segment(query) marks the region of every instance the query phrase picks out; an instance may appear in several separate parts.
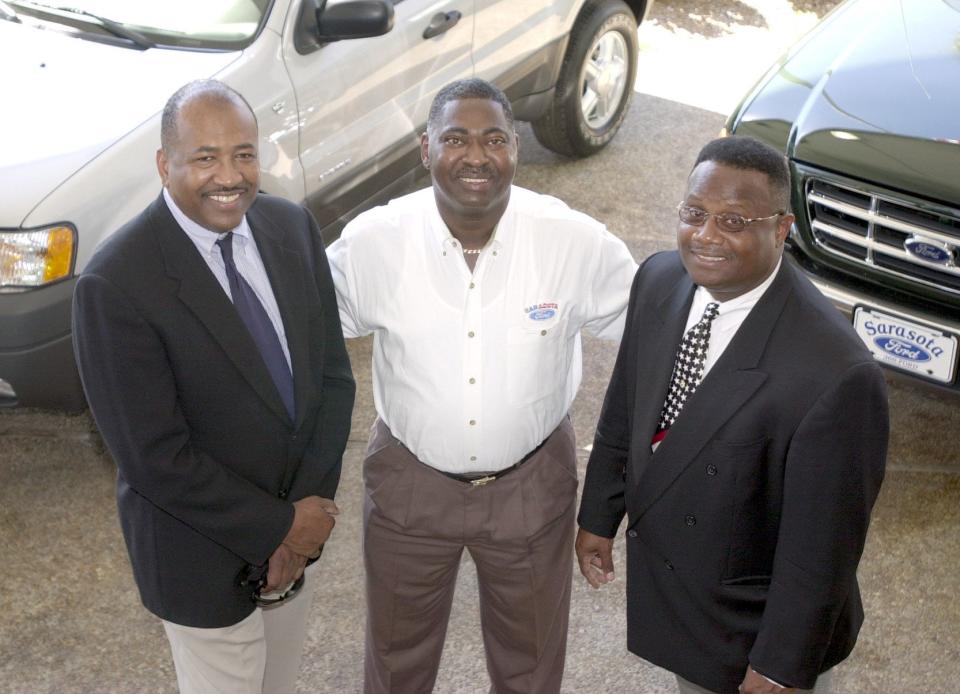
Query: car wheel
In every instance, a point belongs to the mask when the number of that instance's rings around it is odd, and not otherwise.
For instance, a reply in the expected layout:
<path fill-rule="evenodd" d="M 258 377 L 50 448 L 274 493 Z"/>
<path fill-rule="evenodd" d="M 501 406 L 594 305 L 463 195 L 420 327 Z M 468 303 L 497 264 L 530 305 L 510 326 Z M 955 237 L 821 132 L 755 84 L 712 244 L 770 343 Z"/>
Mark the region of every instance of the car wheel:
<path fill-rule="evenodd" d="M 637 27 L 633 13 L 622 0 L 589 0 L 575 22 L 561 68 L 552 104 L 543 116 L 532 123 L 535 136 L 542 145 L 560 154 L 577 157 L 590 155 L 604 147 L 614 136 L 623 122 L 633 93 L 638 51 Z"/>

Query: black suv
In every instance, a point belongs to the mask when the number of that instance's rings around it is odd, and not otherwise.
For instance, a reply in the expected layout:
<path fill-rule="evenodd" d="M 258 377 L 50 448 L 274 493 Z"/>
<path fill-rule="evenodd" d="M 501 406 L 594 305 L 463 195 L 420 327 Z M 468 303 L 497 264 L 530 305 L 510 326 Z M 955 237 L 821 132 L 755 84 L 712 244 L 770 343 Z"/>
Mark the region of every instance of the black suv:
<path fill-rule="evenodd" d="M 770 69 L 727 120 L 726 132 L 753 136 L 781 149 L 789 156 L 794 182 L 792 202 L 797 221 L 787 248 L 827 297 L 852 318 L 856 330 L 880 363 L 934 387 L 960 393 L 957 370 L 960 333 L 960 0 L 849 0 L 836 9 Z"/>

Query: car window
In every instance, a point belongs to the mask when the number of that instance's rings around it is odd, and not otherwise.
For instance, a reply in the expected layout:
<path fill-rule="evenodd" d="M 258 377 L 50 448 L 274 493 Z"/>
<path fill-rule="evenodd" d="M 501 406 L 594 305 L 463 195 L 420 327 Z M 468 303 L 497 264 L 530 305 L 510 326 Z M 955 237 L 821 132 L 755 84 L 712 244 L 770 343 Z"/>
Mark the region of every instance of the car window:
<path fill-rule="evenodd" d="M 85 13 L 92 27 L 98 26 L 94 15 L 139 33 L 160 45 L 230 50 L 244 47 L 258 34 L 260 26 L 267 14 L 272 0 L 164 0 L 160 2 L 153 0 L 8 0 L 9 5 L 30 16 L 39 18 L 46 22 L 55 22 L 69 16 L 57 10 L 68 8 L 67 12 Z"/>

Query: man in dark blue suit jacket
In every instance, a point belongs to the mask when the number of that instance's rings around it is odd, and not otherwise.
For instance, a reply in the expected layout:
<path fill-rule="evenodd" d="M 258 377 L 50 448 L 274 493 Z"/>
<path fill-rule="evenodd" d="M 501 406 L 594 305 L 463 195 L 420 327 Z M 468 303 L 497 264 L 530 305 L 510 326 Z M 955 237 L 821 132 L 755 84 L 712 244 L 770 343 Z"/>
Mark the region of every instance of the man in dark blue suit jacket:
<path fill-rule="evenodd" d="M 849 324 L 781 254 L 794 217 L 789 213 L 789 170 L 782 154 L 752 139 L 727 138 L 711 142 L 701 151 L 679 210 L 678 251 L 653 255 L 639 268 L 632 290 L 626 329 L 589 460 L 579 518 L 577 552 L 582 572 L 594 588 L 613 579 L 612 539 L 626 514 L 628 647 L 634 653 L 677 674 L 681 692 L 762 693 L 808 689 L 826 692 L 829 678 L 820 676 L 851 653 L 864 616 L 855 573 L 864 545 L 870 514 L 883 477 L 888 433 L 887 402 L 883 375 Z M 718 307 L 703 365 L 705 374 L 675 417 L 661 417 L 681 338 L 713 302 Z"/>
<path fill-rule="evenodd" d="M 300 578 L 309 559 L 317 557 L 332 528 L 341 459 L 349 431 L 355 387 L 341 332 L 331 275 L 316 223 L 302 207 L 258 193 L 257 126 L 252 110 L 238 93 L 213 80 L 189 84 L 171 97 L 164 112 L 158 165 L 165 192 L 98 251 L 77 283 L 74 307 L 74 346 L 87 398 L 97 424 L 118 467 L 118 508 L 136 582 L 144 605 L 165 622 L 182 691 L 292 691 L 306 628 L 309 597 L 261 610 L 253 602 L 259 574 L 262 592 L 282 591 Z M 253 291 L 275 352 L 267 354 L 239 308 L 236 281 Z M 230 275 L 220 240 L 229 237 L 239 279 Z M 276 632 L 288 638 L 274 644 Z"/>

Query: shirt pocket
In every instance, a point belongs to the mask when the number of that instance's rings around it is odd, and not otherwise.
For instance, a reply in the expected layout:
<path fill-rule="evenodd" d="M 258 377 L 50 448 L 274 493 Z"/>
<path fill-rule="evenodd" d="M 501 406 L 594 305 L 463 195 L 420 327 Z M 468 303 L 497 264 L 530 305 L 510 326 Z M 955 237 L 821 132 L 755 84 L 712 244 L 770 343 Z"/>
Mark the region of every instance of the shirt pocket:
<path fill-rule="evenodd" d="M 549 320 L 539 321 L 531 320 L 524 324 L 509 327 L 507 334 L 507 394 L 509 402 L 516 406 L 526 405 L 552 395 L 565 386 L 570 356 L 566 331 L 567 319 L 557 316 Z"/>

